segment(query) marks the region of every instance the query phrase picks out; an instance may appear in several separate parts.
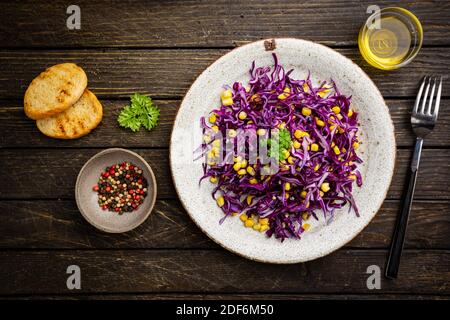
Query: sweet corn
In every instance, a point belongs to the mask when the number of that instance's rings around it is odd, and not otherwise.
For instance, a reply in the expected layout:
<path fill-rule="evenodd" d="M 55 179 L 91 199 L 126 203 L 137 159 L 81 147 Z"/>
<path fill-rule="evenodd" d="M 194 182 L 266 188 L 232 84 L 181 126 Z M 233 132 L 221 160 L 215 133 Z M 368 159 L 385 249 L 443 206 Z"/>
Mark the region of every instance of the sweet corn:
<path fill-rule="evenodd" d="M 240 162 L 236 162 L 233 166 L 233 168 L 235 171 L 239 171 L 241 168 L 241 164 Z"/>
<path fill-rule="evenodd" d="M 304 92 L 308 92 L 309 90 L 309 86 L 306 82 L 305 84 L 304 82 L 303 87 Z"/>
<path fill-rule="evenodd" d="M 333 131 L 334 130 L 336 126 L 334 125 L 330 125 L 329 127 L 330 131 Z"/>
<path fill-rule="evenodd" d="M 259 221 L 260 224 L 263 225 L 268 225 L 269 223 L 269 219 L 267 218 L 260 218 Z"/>
<path fill-rule="evenodd" d="M 205 135 L 203 136 L 203 140 L 205 143 L 209 143 L 211 140 L 211 136 L 207 135 Z"/>
<path fill-rule="evenodd" d="M 248 94 L 250 92 L 251 88 L 247 86 L 246 88 L 245 86 L 245 90 Z"/>
<path fill-rule="evenodd" d="M 278 95 L 278 99 L 281 100 L 285 100 L 289 95 L 285 93 L 281 93 L 283 94 Z"/>
<path fill-rule="evenodd" d="M 211 150 L 207 153 L 207 157 L 210 159 L 215 158 L 215 154 L 213 150 Z"/>
<path fill-rule="evenodd" d="M 242 111 L 241 111 L 238 116 L 240 120 L 243 120 L 247 118 L 247 116 L 246 112 Z"/>
<path fill-rule="evenodd" d="M 302 225 L 302 228 L 306 231 L 308 231 L 310 228 L 310 224 L 306 223 Z"/>
<path fill-rule="evenodd" d="M 295 158 L 291 156 L 289 156 L 287 160 L 289 164 L 293 164 L 295 162 Z"/>
<path fill-rule="evenodd" d="M 286 123 L 283 122 L 279 124 L 276 126 L 280 129 L 281 129 L 285 128 L 286 124 Z"/>
<path fill-rule="evenodd" d="M 253 225 L 253 229 L 256 231 L 259 231 L 261 227 L 262 226 L 258 223 L 257 223 Z"/>
<path fill-rule="evenodd" d="M 283 91 L 285 93 L 290 93 L 291 91 L 291 89 L 287 87 L 285 87 Z"/>
<path fill-rule="evenodd" d="M 216 115 L 215 114 L 211 114 L 209 117 L 209 122 L 211 123 L 215 123 L 217 119 Z"/>
<path fill-rule="evenodd" d="M 307 213 L 303 213 L 302 215 L 302 219 L 304 220 L 308 220 L 309 219 L 309 215 Z"/>
<path fill-rule="evenodd" d="M 353 147 L 355 150 L 359 148 L 359 142 L 354 141 L 356 142 L 353 143 Z"/>
<path fill-rule="evenodd" d="M 236 216 L 240 213 L 237 212 L 234 212 L 233 211 L 232 216 Z"/>
<path fill-rule="evenodd" d="M 294 136 L 298 139 L 302 138 L 303 137 L 308 136 L 310 135 L 306 132 L 301 130 L 295 130 L 294 132 Z"/>
<path fill-rule="evenodd" d="M 246 174 L 246 170 L 245 169 L 242 169 L 238 170 L 237 174 L 238 172 L 238 175 L 245 175 Z"/>
<path fill-rule="evenodd" d="M 222 99 L 222 104 L 225 106 L 229 106 L 233 105 L 233 100 L 231 97 L 229 98 Z"/>
<path fill-rule="evenodd" d="M 216 201 L 218 206 L 221 207 L 224 205 L 225 201 L 224 197 L 223 196 L 219 196 Z"/>
<path fill-rule="evenodd" d="M 256 175 L 255 174 L 255 171 L 253 167 L 251 166 L 249 166 L 246 168 L 247 172 L 248 173 L 252 176 Z"/>
<path fill-rule="evenodd" d="M 317 94 L 322 98 L 326 97 L 327 93 L 331 90 L 329 88 L 325 87 L 323 88 L 326 88 Z"/>
<path fill-rule="evenodd" d="M 299 141 L 295 140 L 293 143 L 293 147 L 296 149 L 299 149 L 301 147 L 301 143 Z"/>
<path fill-rule="evenodd" d="M 222 92 L 221 95 L 221 99 L 225 99 L 230 98 L 232 97 L 232 93 L 231 90 L 226 90 Z"/>
<path fill-rule="evenodd" d="M 289 193 L 286 192 L 285 195 L 285 199 L 289 199 Z"/>
<path fill-rule="evenodd" d="M 218 181 L 217 177 L 213 176 L 210 177 L 210 182 L 213 183 L 217 183 Z"/>
<path fill-rule="evenodd" d="M 325 124 L 324 121 L 323 121 L 318 118 L 316 118 L 316 123 L 317 125 L 322 127 L 326 125 Z"/>
<path fill-rule="evenodd" d="M 231 130 L 228 130 L 228 136 L 232 138 L 236 137 L 237 135 L 237 131 L 233 129 L 229 129 Z"/>
<path fill-rule="evenodd" d="M 258 183 L 257 179 L 255 178 L 253 178 L 249 180 L 250 184 L 254 184 Z"/>
<path fill-rule="evenodd" d="M 341 110 L 339 106 L 335 106 L 331 109 L 335 114 L 339 114 Z"/>
<path fill-rule="evenodd" d="M 219 127 L 215 125 L 210 128 L 216 133 L 219 131 Z"/>
<path fill-rule="evenodd" d="M 244 223 L 246 227 L 253 227 L 254 223 L 255 222 L 251 219 L 247 219 Z"/>
<path fill-rule="evenodd" d="M 306 202 L 305 208 L 309 208 L 310 204 L 309 201 L 307 204 Z"/>
<path fill-rule="evenodd" d="M 349 177 L 348 178 L 354 181 L 357 179 L 356 175 L 352 174 L 351 174 L 347 176 Z"/>
<path fill-rule="evenodd" d="M 213 147 L 220 147 L 221 143 L 220 139 L 217 139 L 213 141 L 212 144 Z"/>
<path fill-rule="evenodd" d="M 340 114 L 338 114 L 336 115 L 339 120 L 342 120 L 343 118 L 344 117 Z"/>
<path fill-rule="evenodd" d="M 307 108 L 308 107 L 303 107 L 302 110 L 302 115 L 305 116 L 310 116 L 311 114 L 311 109 Z"/>
<path fill-rule="evenodd" d="M 236 156 L 238 157 L 234 157 L 234 162 L 240 163 L 241 161 L 242 163 L 243 158 L 240 156 Z"/>
<path fill-rule="evenodd" d="M 239 217 L 241 221 L 245 222 L 248 218 L 249 217 L 245 214 L 241 214 L 240 217 Z"/>
<path fill-rule="evenodd" d="M 288 182 L 286 182 L 285 185 L 285 190 L 288 191 L 291 189 L 291 184 Z"/>
<path fill-rule="evenodd" d="M 251 205 L 252 201 L 254 197 L 255 196 L 249 195 L 248 195 L 246 199 L 247 205 Z"/>
<path fill-rule="evenodd" d="M 241 162 L 241 168 L 243 168 L 247 167 L 248 161 L 245 159 L 244 158 Z"/>
<path fill-rule="evenodd" d="M 302 191 L 300 195 L 301 195 L 302 198 L 306 198 L 307 194 L 308 193 L 304 190 L 305 191 Z"/>
<path fill-rule="evenodd" d="M 259 231 L 262 232 L 264 232 L 269 229 L 269 226 L 267 225 L 262 225 Z"/>
<path fill-rule="evenodd" d="M 338 147 L 336 145 L 335 147 L 334 145 L 333 150 L 336 155 L 339 155 L 341 153 Z"/>
<path fill-rule="evenodd" d="M 347 112 L 348 117 L 352 117 L 353 113 L 353 110 L 351 109 L 349 109 L 348 114 Z"/>
<path fill-rule="evenodd" d="M 328 182 L 324 182 L 324 184 L 323 182 L 320 188 L 323 192 L 328 192 L 330 189 L 329 183 Z"/>
<path fill-rule="evenodd" d="M 325 196 L 324 195 L 324 192 L 323 191 L 319 191 L 320 198 L 321 197 Z"/>
<path fill-rule="evenodd" d="M 314 143 L 312 144 L 311 145 L 311 150 L 314 151 L 318 151 L 319 149 L 319 148 L 318 144 Z"/>
<path fill-rule="evenodd" d="M 315 167 L 314 166 L 314 171 L 318 171 L 320 167 L 319 163 L 318 165 L 317 163 Z"/>
<path fill-rule="evenodd" d="M 266 134 L 266 130 L 262 128 L 261 128 L 257 130 L 257 135 L 262 136 Z"/>
<path fill-rule="evenodd" d="M 283 154 L 285 159 L 286 159 L 290 156 L 290 152 L 287 150 L 283 150 Z"/>

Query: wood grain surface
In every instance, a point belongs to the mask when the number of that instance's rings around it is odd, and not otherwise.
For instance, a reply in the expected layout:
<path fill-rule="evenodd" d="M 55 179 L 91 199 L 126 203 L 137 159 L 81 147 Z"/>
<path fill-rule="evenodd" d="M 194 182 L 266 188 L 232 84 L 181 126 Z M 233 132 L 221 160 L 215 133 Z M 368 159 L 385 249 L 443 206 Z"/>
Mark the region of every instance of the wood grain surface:
<path fill-rule="evenodd" d="M 401 6 L 413 11 L 422 23 L 424 31 L 423 48 L 412 63 L 400 69 L 388 72 L 375 69 L 362 60 L 356 42 L 359 29 L 368 16 L 366 9 L 373 1 L 326 0 L 314 1 L 240 1 L 150 1 L 138 0 L 116 1 L 76 1 L 81 9 L 81 30 L 67 30 L 67 1 L 28 1 L 0 1 L 0 214 L 0 299 L 224 299 L 450 299 L 450 80 L 450 2 L 434 0 L 416 1 L 376 1 L 380 7 Z M 270 265 L 253 262 L 228 252 L 212 241 L 193 223 L 177 198 L 170 174 L 168 146 L 173 122 L 184 94 L 199 74 L 218 58 L 236 47 L 256 40 L 275 37 L 291 37 L 307 39 L 330 46 L 351 59 L 367 73 L 383 94 L 395 126 L 398 150 L 394 177 L 386 200 L 374 220 L 354 239 L 343 248 L 321 259 L 296 265 Z M 98 231 L 81 217 L 74 199 L 74 184 L 80 168 L 94 154 L 108 147 L 122 147 L 132 149 L 142 155 L 152 166 L 158 182 L 158 198 L 154 211 L 143 225 L 128 233 L 112 235 Z M 104 117 L 100 126 L 83 139 L 64 141 L 44 137 L 23 113 L 23 95 L 30 81 L 46 68 L 60 62 L 76 62 L 84 68 L 89 78 L 89 87 L 100 99 L 104 107 Z M 399 277 L 396 281 L 382 280 L 382 290 L 370 291 L 366 287 L 367 267 L 373 265 L 384 266 L 391 237 L 401 201 L 414 140 L 410 125 L 410 113 L 421 77 L 431 74 L 444 75 L 443 99 L 438 123 L 433 133 L 426 139 Z M 120 109 L 128 103 L 129 96 L 136 92 L 150 94 L 162 111 L 159 124 L 154 131 L 133 133 L 118 127 L 116 119 Z M 66 289 L 66 267 L 75 263 L 82 268 L 82 290 L 75 292 Z"/>

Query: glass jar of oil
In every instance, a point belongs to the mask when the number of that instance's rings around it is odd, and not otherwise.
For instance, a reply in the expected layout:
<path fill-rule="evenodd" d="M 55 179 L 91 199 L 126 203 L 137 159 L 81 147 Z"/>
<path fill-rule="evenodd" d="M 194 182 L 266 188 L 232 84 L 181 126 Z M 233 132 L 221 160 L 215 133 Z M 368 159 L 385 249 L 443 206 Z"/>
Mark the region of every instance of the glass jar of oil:
<path fill-rule="evenodd" d="M 423 37 L 423 32 L 421 24 L 417 17 L 412 13 L 406 9 L 394 7 L 388 7 L 380 10 L 371 15 L 361 29 L 358 38 L 358 43 L 360 51 L 365 60 L 373 66 L 385 70 L 390 70 L 402 67 L 410 62 L 417 54 L 421 48 Z"/>

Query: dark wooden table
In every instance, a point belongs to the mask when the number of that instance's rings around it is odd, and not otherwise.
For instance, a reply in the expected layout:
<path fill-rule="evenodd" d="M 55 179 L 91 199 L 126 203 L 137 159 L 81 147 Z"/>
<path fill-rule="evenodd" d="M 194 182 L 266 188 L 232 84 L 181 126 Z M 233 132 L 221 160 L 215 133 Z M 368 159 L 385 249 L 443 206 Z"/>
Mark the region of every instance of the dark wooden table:
<path fill-rule="evenodd" d="M 0 4 L 0 265 L 0 296 L 30 298 L 134 298 L 157 299 L 190 298 L 271 298 L 280 299 L 303 298 L 449 298 L 450 291 L 450 80 L 445 81 L 439 121 L 435 130 L 426 141 L 399 277 L 396 281 L 381 280 L 381 290 L 369 290 L 366 285 L 368 265 L 379 265 L 383 271 L 414 140 L 409 123 L 409 114 L 421 76 L 429 74 L 450 75 L 450 1 L 405 1 L 402 5 L 415 13 L 423 23 L 425 37 L 423 49 L 411 64 L 397 71 L 385 72 L 369 67 L 360 56 L 356 41 L 359 29 L 367 17 L 366 8 L 374 1 L 250 1 L 122 1 L 108 2 L 98 1 L 75 1 L 81 7 L 81 30 L 68 30 L 66 25 L 68 1 L 31 2 L 21 1 Z M 395 174 L 386 200 L 377 216 L 363 232 L 347 246 L 328 256 L 308 263 L 292 265 L 268 265 L 249 261 L 224 250 L 207 238 L 191 221 L 176 197 L 168 164 L 168 144 L 173 121 L 182 97 L 192 82 L 209 64 L 236 46 L 267 37 L 294 37 L 312 40 L 334 48 L 360 65 L 377 84 L 385 98 L 395 125 L 398 148 Z M 157 177 L 159 194 L 154 212 L 142 226 L 127 234 L 113 235 L 97 231 L 82 218 L 73 199 L 76 175 L 88 157 L 108 147 L 124 147 L 137 151 L 151 164 Z M 87 71 L 90 89 L 101 98 L 105 114 L 101 125 L 86 137 L 71 141 L 54 140 L 43 136 L 23 113 L 22 99 L 29 82 L 46 67 L 65 61 L 77 62 Z M 119 128 L 116 122 L 118 112 L 133 92 L 150 94 L 161 108 L 160 125 L 151 132 L 132 133 Z M 80 266 L 82 274 L 82 290 L 68 290 L 66 268 L 73 264 Z M 399 1 L 376 1 L 383 8 Z"/>

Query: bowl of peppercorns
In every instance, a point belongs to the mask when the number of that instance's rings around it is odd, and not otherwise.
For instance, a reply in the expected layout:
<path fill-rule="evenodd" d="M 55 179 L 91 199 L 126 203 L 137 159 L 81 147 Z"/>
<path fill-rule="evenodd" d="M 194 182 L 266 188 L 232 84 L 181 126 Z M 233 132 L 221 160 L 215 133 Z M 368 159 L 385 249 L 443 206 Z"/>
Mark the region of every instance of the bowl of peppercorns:
<path fill-rule="evenodd" d="M 151 212 L 155 204 L 157 188 L 154 174 L 148 163 L 137 153 L 122 148 L 113 148 L 102 151 L 90 158 L 82 168 L 78 176 L 75 189 L 76 202 L 81 213 L 87 221 L 100 230 L 111 233 L 120 233 L 130 231 L 144 222 Z"/>

